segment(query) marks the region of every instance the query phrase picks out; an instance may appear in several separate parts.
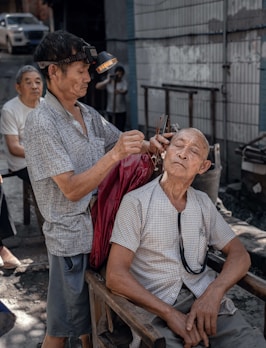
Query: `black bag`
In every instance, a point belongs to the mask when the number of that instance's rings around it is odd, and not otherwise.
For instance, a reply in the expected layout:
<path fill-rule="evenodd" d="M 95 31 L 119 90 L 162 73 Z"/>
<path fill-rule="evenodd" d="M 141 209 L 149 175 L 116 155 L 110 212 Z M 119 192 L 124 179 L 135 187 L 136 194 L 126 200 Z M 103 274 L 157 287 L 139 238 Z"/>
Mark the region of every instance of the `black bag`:
<path fill-rule="evenodd" d="M 2 185 L 0 185 L 0 240 L 13 236 L 16 234 L 16 229 L 14 224 L 10 215 L 5 196 Z"/>

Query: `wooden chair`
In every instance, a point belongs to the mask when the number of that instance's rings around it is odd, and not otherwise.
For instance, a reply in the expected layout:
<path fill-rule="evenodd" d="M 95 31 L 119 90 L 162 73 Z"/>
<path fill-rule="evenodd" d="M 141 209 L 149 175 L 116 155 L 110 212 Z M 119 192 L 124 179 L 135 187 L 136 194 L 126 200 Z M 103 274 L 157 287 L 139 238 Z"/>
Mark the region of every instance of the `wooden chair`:
<path fill-rule="evenodd" d="M 85 278 L 88 285 L 90 296 L 90 300 L 92 323 L 92 330 L 93 346 L 97 348 L 116 348 L 114 347 L 124 348 L 128 347 L 132 339 L 131 330 L 135 331 L 142 339 L 141 347 L 144 348 L 148 347 L 165 348 L 165 339 L 160 334 L 149 322 L 147 312 L 142 308 L 135 305 L 126 299 L 122 297 L 113 294 L 106 288 L 104 272 L 103 274 L 88 270 Z M 264 301 L 264 336 L 266 339 L 266 281 L 249 272 L 246 276 L 239 281 L 238 285 L 250 293 Z M 224 259 L 210 252 L 207 264 L 217 272 L 221 271 L 224 261 Z"/>
<path fill-rule="evenodd" d="M 28 225 L 30 224 L 31 216 L 31 206 L 33 206 L 35 211 L 40 231 L 42 232 L 43 218 L 40 212 L 35 199 L 31 185 L 26 182 L 26 181 L 22 180 L 23 190 L 23 221 L 24 225 Z M 6 169 L 0 169 L 0 173 L 3 178 L 7 178 L 16 176 L 16 175 L 5 168 Z"/>
<path fill-rule="evenodd" d="M 111 293 L 106 287 L 105 282 L 105 270 L 103 266 L 102 272 L 96 272 L 89 269 L 86 273 L 85 279 L 88 285 L 90 300 L 92 323 L 92 332 L 93 346 L 97 348 L 116 348 L 114 347 L 127 348 L 132 340 L 132 330 L 141 337 L 141 348 L 153 347 L 162 348 L 166 346 L 165 339 L 150 322 L 150 316 L 146 310 L 136 305 L 124 298 Z M 220 152 L 220 147 L 218 143 L 210 147 L 210 158 L 212 162 L 212 166 L 209 171 L 202 175 L 193 182 L 192 186 L 207 193 L 215 204 L 216 203 L 219 189 L 221 169 Z M 266 281 L 249 272 L 246 276 L 239 281 L 238 285 L 264 301 L 264 335 L 266 339 Z M 224 261 L 225 260 L 213 253 L 209 253 L 208 261 L 208 265 L 217 272 L 221 271 Z"/>

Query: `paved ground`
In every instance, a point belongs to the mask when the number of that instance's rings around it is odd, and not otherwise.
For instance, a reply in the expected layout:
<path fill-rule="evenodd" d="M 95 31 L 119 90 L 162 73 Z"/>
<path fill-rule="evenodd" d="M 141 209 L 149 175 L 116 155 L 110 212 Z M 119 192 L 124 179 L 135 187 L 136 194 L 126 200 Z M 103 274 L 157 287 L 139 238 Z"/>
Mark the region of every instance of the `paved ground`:
<path fill-rule="evenodd" d="M 43 237 L 38 228 L 37 221 L 34 211 L 32 211 L 30 225 L 24 226 L 22 222 L 22 185 L 20 179 L 15 178 L 9 178 L 4 181 L 4 189 L 11 211 L 13 219 L 17 228 L 17 236 L 13 238 L 5 240 L 5 243 L 22 262 L 22 266 L 15 271 L 0 271 L 0 287 L 1 299 L 5 305 L 15 313 L 17 318 L 14 328 L 0 338 L 0 348 L 32 348 L 36 347 L 37 343 L 42 341 L 45 331 L 45 327 L 46 315 L 45 311 L 46 303 L 46 292 L 48 277 L 48 266 L 46 250 Z M 265 262 L 266 248 L 266 232 L 259 230 L 231 217 L 227 217 L 228 221 L 233 227 L 250 251 L 255 253 L 259 262 Z M 258 327 L 263 331 L 263 302 L 250 295 L 236 286 L 229 293 L 232 298 L 251 324 Z M 0 151 L 0 169 L 5 165 L 5 158 Z"/>

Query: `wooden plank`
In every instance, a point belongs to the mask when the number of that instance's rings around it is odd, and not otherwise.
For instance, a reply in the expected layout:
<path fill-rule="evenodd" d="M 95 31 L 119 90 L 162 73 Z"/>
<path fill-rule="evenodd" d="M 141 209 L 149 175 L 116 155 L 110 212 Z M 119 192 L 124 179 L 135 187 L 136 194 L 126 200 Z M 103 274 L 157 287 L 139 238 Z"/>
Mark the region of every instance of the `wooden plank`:
<path fill-rule="evenodd" d="M 263 279 L 255 275 L 250 272 L 247 272 L 246 276 L 243 277 L 237 284 L 252 294 L 256 296 L 266 302 L 266 280 Z M 221 270 L 223 266 L 225 260 L 223 258 L 216 255 L 212 253 L 209 253 L 208 261 L 208 265 L 217 272 L 219 273 Z"/>
<path fill-rule="evenodd" d="M 247 273 L 237 284 L 250 293 L 259 298 L 265 302 L 264 307 L 264 336 L 266 340 L 266 280 L 263 279 L 250 272 L 247 272 Z M 216 272 L 220 273 L 222 269 L 223 265 L 225 261 L 224 259 L 212 253 L 209 253 L 208 258 L 208 266 L 215 270 Z"/>
<path fill-rule="evenodd" d="M 165 340 L 157 330 L 149 323 L 150 319 L 150 315 L 147 311 L 142 308 L 135 305 L 123 297 L 119 296 L 113 294 L 106 288 L 104 279 L 100 275 L 88 270 L 85 277 L 86 281 L 97 295 L 131 328 L 141 337 L 143 341 L 148 347 L 165 348 Z"/>
<path fill-rule="evenodd" d="M 111 348 L 118 347 L 109 340 L 108 339 L 108 332 L 102 334 L 97 328 L 99 321 L 100 313 L 96 314 L 96 303 L 98 307 L 100 303 L 108 306 L 133 330 L 143 339 L 143 347 L 148 347 L 165 348 L 165 340 L 155 328 L 150 323 L 150 313 L 144 309 L 135 305 L 123 297 L 112 294 L 106 287 L 104 278 L 99 274 L 90 270 L 86 272 L 86 282 L 89 284 L 92 314 L 93 320 L 93 332 L 95 337 L 93 344 L 101 348 L 106 347 Z M 264 335 L 266 339 L 266 281 L 250 272 L 248 272 L 237 284 L 252 294 L 265 302 Z M 210 252 L 208 259 L 208 265 L 217 272 L 221 272 L 225 260 L 221 257 Z M 107 316 L 105 312 L 106 319 L 104 317 L 106 328 L 108 328 Z"/>

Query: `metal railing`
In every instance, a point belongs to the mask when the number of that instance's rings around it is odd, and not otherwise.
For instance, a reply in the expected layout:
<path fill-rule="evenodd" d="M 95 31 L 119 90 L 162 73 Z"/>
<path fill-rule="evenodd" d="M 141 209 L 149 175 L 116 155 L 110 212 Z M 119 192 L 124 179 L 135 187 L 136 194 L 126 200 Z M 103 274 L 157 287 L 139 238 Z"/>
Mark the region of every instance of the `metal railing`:
<path fill-rule="evenodd" d="M 212 87 L 208 87 L 192 85 L 172 84 L 164 83 L 162 85 L 163 87 L 172 88 L 180 88 L 186 90 L 197 91 L 195 92 L 201 91 L 205 91 L 210 93 L 210 113 L 211 129 L 210 140 L 213 145 L 216 141 L 216 94 L 219 90 L 219 88 Z M 192 119 L 191 124 L 192 125 L 193 124 L 193 120 Z"/>
<path fill-rule="evenodd" d="M 180 88 L 173 86 L 157 86 L 145 85 L 141 85 L 142 88 L 144 88 L 144 102 L 145 124 L 145 129 L 144 134 L 145 132 L 146 137 L 148 137 L 149 122 L 149 95 L 148 91 L 151 89 L 159 90 L 163 90 L 165 93 L 165 114 L 169 116 L 169 123 L 170 121 L 170 92 L 175 92 L 184 93 L 188 95 L 188 110 L 189 126 L 192 127 L 193 123 L 193 95 L 197 93 L 197 91 L 192 89 L 187 90 L 189 89 Z"/>

